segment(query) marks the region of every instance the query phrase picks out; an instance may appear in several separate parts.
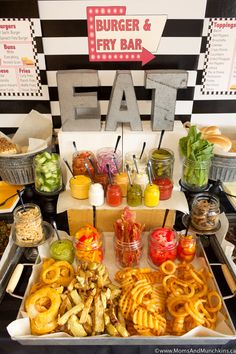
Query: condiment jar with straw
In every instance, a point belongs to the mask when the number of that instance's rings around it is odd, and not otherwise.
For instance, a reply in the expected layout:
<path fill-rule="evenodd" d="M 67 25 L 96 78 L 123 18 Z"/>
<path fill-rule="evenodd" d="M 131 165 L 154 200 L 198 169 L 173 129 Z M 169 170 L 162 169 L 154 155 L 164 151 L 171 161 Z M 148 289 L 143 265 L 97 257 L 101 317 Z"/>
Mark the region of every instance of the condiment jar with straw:
<path fill-rule="evenodd" d="M 103 187 L 100 183 L 96 183 L 95 184 L 94 179 L 90 171 L 89 167 L 87 163 L 85 163 L 85 166 L 92 182 L 92 184 L 90 185 L 88 197 L 90 205 L 94 206 L 92 207 L 100 206 L 104 204 L 104 191 Z"/>
<path fill-rule="evenodd" d="M 129 166 L 130 165 L 126 164 L 126 168 L 129 180 L 129 183 L 127 193 L 127 204 L 130 206 L 134 207 L 142 205 L 142 190 L 141 186 L 132 182 L 132 180 Z"/>
<path fill-rule="evenodd" d="M 107 173 L 99 173 L 97 166 L 97 165 L 91 157 L 88 158 L 88 159 L 92 166 L 94 170 L 94 179 L 95 183 L 100 183 L 103 187 L 105 195 L 106 193 L 107 186 L 109 182 Z"/>
<path fill-rule="evenodd" d="M 147 169 L 149 181 L 149 183 L 146 187 L 144 191 L 144 205 L 148 207 L 155 207 L 158 205 L 159 201 L 160 194 L 158 186 L 152 183 L 151 172 L 151 165 L 150 160 L 147 165 Z"/>
<path fill-rule="evenodd" d="M 120 171 L 122 168 L 122 154 L 120 150 L 118 150 L 118 146 L 121 136 L 118 136 L 117 139 L 116 143 L 115 148 L 109 147 L 105 147 L 98 150 L 97 151 L 96 155 L 98 166 L 99 173 L 105 173 L 107 172 L 106 165 L 109 164 L 111 174 L 113 175 L 117 172 L 117 168 L 114 162 L 114 158 L 115 156 L 117 162 L 118 168 Z"/>
<path fill-rule="evenodd" d="M 191 262 L 192 262 L 196 254 L 197 246 L 196 238 L 196 234 L 192 231 L 189 231 L 189 230 L 191 223 L 191 218 L 189 217 L 185 231 L 178 232 L 178 242 L 177 253 L 177 257 L 180 261 Z"/>
<path fill-rule="evenodd" d="M 120 172 L 115 156 L 113 159 L 116 166 L 117 173 L 114 174 L 114 183 L 120 186 L 122 194 L 122 198 L 127 197 L 127 190 L 129 182 L 128 176 L 127 172 Z"/>
<path fill-rule="evenodd" d="M 115 207 L 119 206 L 122 202 L 122 194 L 120 186 L 116 184 L 113 184 L 113 182 L 109 164 L 106 164 L 106 168 L 109 180 L 109 183 L 107 187 L 106 196 L 106 203 L 110 206 Z"/>
<path fill-rule="evenodd" d="M 96 164 L 96 160 L 95 156 L 92 151 L 85 150 L 81 150 L 74 153 L 72 159 L 72 165 L 73 175 L 87 175 L 88 177 L 88 173 L 86 169 L 84 164 L 88 161 L 88 158 L 92 159 L 94 162 L 94 164 Z M 89 164 L 89 168 L 92 175 L 94 175 L 94 170 L 93 165 Z"/>

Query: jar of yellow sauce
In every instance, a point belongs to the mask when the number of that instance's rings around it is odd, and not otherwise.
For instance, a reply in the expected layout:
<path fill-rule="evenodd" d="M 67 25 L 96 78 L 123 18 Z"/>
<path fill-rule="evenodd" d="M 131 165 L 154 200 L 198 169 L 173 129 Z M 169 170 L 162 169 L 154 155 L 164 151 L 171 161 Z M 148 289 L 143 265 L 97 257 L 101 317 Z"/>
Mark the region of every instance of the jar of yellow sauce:
<path fill-rule="evenodd" d="M 129 182 L 128 176 L 126 172 L 122 172 L 114 175 L 114 183 L 120 186 L 122 194 L 122 197 L 126 197 L 127 195 L 127 190 Z"/>
<path fill-rule="evenodd" d="M 91 184 L 91 180 L 89 177 L 82 175 L 78 175 L 71 178 L 69 183 L 72 197 L 78 199 L 87 199 L 89 195 L 89 189 Z"/>
<path fill-rule="evenodd" d="M 144 194 L 144 205 L 148 207 L 154 207 L 158 205 L 160 196 L 159 188 L 157 185 L 153 184 L 148 184 L 145 189 Z"/>

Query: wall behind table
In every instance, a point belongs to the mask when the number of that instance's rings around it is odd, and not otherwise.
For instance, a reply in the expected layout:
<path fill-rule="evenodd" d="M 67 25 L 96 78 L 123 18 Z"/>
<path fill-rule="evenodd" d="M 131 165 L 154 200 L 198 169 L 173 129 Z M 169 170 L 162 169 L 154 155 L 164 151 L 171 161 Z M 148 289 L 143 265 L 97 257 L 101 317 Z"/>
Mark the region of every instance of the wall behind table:
<path fill-rule="evenodd" d="M 42 35 L 38 7 L 38 0 L 0 0 L 0 18 L 9 19 L 28 18 L 33 21 L 34 35 L 34 39 L 36 44 L 37 50 L 38 64 L 40 72 L 40 79 L 42 87 L 42 96 L 27 98 L 29 97 L 8 97 L 0 96 L 0 130 L 7 134 L 15 132 L 20 123 L 26 115 L 33 109 L 38 111 L 51 117 L 51 112 L 48 91 L 47 78 L 45 60 L 43 49 Z M 3 55 L 0 49 L 0 56 Z"/>
<path fill-rule="evenodd" d="M 44 100 L 28 101 L 23 99 L 15 100 L 0 100 L 0 127 L 17 127 L 25 113 L 29 112 L 33 108 L 43 113 L 52 114 L 54 126 L 59 128 L 61 124 L 56 77 L 57 70 L 80 69 L 97 69 L 102 86 L 98 88 L 98 96 L 101 106 L 102 118 L 105 119 L 112 86 L 116 70 L 131 70 L 132 74 L 141 117 L 144 121 L 150 119 L 151 105 L 151 90 L 144 89 L 144 70 L 157 69 L 182 69 L 188 71 L 189 76 L 187 89 L 178 90 L 175 118 L 182 121 L 190 120 L 207 122 L 213 119 L 216 123 L 224 121 L 236 124 L 236 118 L 235 98 L 230 96 L 214 97 L 203 96 L 199 94 L 200 90 L 209 18 L 216 17 L 236 17 L 236 0 L 162 0 L 158 1 L 154 0 L 139 1 L 129 0 L 123 1 L 115 0 L 107 1 L 89 0 L 85 1 L 77 0 L 55 0 L 21 1 L 0 1 L 5 7 L 5 12 L 1 11 L 1 17 L 13 18 L 20 17 L 33 17 L 40 22 L 42 34 L 38 32 L 36 36 L 39 46 L 40 70 L 42 83 L 50 96 L 45 95 Z M 89 63 L 87 35 L 86 6 L 126 5 L 128 14 L 167 14 L 168 17 L 158 49 L 156 54 L 156 58 L 142 67 L 140 62 L 109 62 Z"/>

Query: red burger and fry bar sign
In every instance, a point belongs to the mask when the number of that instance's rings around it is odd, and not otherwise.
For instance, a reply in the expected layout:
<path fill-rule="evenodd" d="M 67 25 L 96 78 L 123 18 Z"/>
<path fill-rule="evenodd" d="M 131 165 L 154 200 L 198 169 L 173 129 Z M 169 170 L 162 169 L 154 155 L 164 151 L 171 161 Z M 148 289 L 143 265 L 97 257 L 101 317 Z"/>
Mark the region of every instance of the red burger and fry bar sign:
<path fill-rule="evenodd" d="M 126 15 L 126 6 L 100 6 L 98 7 L 87 7 L 87 20 L 88 36 L 89 58 L 90 62 L 115 61 L 141 61 L 143 66 L 144 65 L 156 57 L 151 53 L 156 53 L 166 21 L 167 17 L 166 15 Z"/>

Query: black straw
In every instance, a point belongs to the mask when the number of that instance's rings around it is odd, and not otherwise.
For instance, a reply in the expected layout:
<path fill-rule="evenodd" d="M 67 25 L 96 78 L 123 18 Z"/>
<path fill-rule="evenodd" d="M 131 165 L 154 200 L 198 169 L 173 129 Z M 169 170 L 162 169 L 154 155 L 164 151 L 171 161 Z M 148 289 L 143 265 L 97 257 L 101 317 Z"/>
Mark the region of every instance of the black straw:
<path fill-rule="evenodd" d="M 139 172 L 137 162 L 136 157 L 137 156 L 133 155 L 133 159 L 135 167 L 137 174 L 139 174 Z"/>
<path fill-rule="evenodd" d="M 96 227 L 96 206 L 93 205 L 92 208 L 93 206 L 93 227 L 97 228 Z"/>
<path fill-rule="evenodd" d="M 63 160 L 70 172 L 71 172 L 71 173 L 73 177 L 73 172 L 68 162 L 64 157 Z"/>
<path fill-rule="evenodd" d="M 21 204 L 23 208 L 24 212 L 26 212 L 25 203 L 24 205 L 23 199 L 21 193 L 21 191 L 19 190 L 17 190 L 17 193 L 20 199 Z"/>
<path fill-rule="evenodd" d="M 166 222 L 169 211 L 169 209 L 166 209 L 163 222 L 162 227 L 163 229 L 165 226 Z"/>
<path fill-rule="evenodd" d="M 144 142 L 143 145 L 141 153 L 139 157 L 139 159 L 140 161 L 142 157 L 146 146 L 146 142 Z"/>
<path fill-rule="evenodd" d="M 98 174 L 97 167 L 92 158 L 90 157 L 88 157 L 88 159 L 92 166 L 94 170 L 94 174 L 97 175 Z"/>
<path fill-rule="evenodd" d="M 112 176 L 111 175 L 110 168 L 109 164 L 106 164 L 107 171 L 109 179 L 110 184 L 112 184 Z"/>
<path fill-rule="evenodd" d="M 74 142 L 73 140 L 73 145 L 76 153 L 78 150 L 76 144 L 75 140 Z"/>
<path fill-rule="evenodd" d="M 119 142 L 121 138 L 120 134 L 117 138 L 116 145 L 115 146 L 114 153 L 116 153 Z"/>
<path fill-rule="evenodd" d="M 115 156 L 113 156 L 113 160 L 118 174 L 120 174 L 119 168 L 118 165 L 117 160 Z"/>
<path fill-rule="evenodd" d="M 160 136 L 158 147 L 159 150 L 161 146 L 161 145 L 165 130 L 162 130 Z"/>
<path fill-rule="evenodd" d="M 191 217 L 190 214 L 187 222 L 185 233 L 184 235 L 185 237 L 189 234 L 188 233 L 191 223 Z"/>

